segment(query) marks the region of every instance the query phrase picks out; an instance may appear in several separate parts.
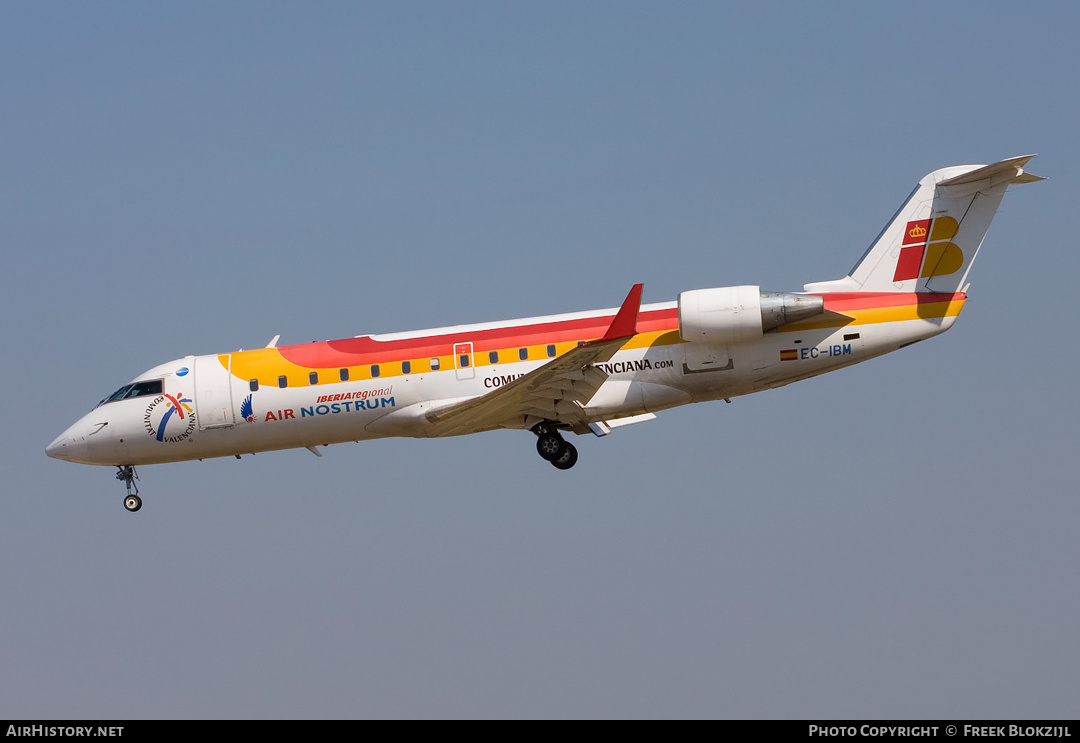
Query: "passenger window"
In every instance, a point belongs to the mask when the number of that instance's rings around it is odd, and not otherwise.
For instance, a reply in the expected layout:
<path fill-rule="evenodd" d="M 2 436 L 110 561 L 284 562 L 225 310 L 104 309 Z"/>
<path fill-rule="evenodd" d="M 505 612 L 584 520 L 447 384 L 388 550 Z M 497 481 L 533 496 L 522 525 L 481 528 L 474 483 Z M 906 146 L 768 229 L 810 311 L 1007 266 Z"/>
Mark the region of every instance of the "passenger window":
<path fill-rule="evenodd" d="M 249 389 L 251 392 L 258 391 L 259 383 L 257 379 L 251 379 L 249 382 Z"/>
<path fill-rule="evenodd" d="M 339 371 L 339 377 L 340 381 L 348 381 L 349 377 L 349 368 L 341 368 Z"/>
<path fill-rule="evenodd" d="M 527 360 L 528 356 L 528 349 L 523 347 L 524 348 L 520 348 L 518 352 L 519 360 Z"/>
<path fill-rule="evenodd" d="M 278 384 L 279 388 L 287 388 L 287 376 L 283 375 L 278 377 Z"/>
<path fill-rule="evenodd" d="M 499 359 L 499 355 L 497 351 L 489 352 L 489 364 L 497 364 Z"/>
<path fill-rule="evenodd" d="M 430 369 L 433 371 L 437 371 L 440 367 L 440 362 L 438 357 L 434 357 L 430 359 Z"/>
<path fill-rule="evenodd" d="M 469 367 L 469 354 L 462 354 L 459 358 L 459 368 L 465 368 Z"/>
<path fill-rule="evenodd" d="M 370 368 L 370 373 L 372 378 L 380 376 L 380 370 L 379 365 L 372 365 Z"/>
<path fill-rule="evenodd" d="M 318 385 L 318 372 L 309 372 L 309 385 Z"/>
<path fill-rule="evenodd" d="M 401 368 L 402 374 L 409 374 L 411 371 L 411 361 L 403 361 L 401 364 Z"/>
<path fill-rule="evenodd" d="M 546 349 L 547 355 L 550 358 L 555 356 L 556 352 L 556 348 L 554 344 L 549 344 Z"/>

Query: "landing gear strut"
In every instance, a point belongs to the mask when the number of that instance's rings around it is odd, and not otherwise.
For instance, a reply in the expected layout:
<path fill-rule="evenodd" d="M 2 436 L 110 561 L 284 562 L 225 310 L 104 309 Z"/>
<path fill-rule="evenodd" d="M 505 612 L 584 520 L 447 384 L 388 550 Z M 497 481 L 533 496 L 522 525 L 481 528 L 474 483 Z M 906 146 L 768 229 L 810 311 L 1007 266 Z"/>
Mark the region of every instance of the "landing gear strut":
<path fill-rule="evenodd" d="M 118 466 L 118 472 L 116 475 L 116 479 L 124 482 L 127 490 L 127 494 L 124 499 L 124 507 L 131 512 L 137 512 L 142 506 L 142 501 L 138 494 L 138 486 L 134 483 L 138 480 L 138 476 L 133 466 L 129 465 Z"/>
<path fill-rule="evenodd" d="M 533 432 L 537 435 L 537 451 L 540 456 L 557 468 L 563 470 L 569 469 L 575 465 L 578 459 L 577 449 L 571 444 L 565 441 L 558 429 L 551 426 L 540 424 L 534 428 Z"/>

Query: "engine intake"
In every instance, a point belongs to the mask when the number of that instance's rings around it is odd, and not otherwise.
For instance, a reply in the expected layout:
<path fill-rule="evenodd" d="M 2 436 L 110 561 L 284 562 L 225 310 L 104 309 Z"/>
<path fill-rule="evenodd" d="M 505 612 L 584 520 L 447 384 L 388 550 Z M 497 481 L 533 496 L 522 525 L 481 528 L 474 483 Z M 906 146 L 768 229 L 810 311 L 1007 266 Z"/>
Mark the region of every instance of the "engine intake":
<path fill-rule="evenodd" d="M 759 338 L 766 332 L 787 324 L 824 313 L 823 300 L 821 296 L 786 293 L 761 293 L 760 287 L 745 285 L 688 291 L 680 293 L 678 300 L 679 334 L 684 341 L 708 344 L 731 344 L 749 341 Z"/>

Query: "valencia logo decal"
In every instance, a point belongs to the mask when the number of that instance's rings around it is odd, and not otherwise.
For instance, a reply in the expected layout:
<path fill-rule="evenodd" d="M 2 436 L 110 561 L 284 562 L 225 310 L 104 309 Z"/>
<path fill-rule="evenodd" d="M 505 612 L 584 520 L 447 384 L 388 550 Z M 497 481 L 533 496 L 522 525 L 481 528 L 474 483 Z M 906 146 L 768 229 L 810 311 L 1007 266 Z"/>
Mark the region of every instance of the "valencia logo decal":
<path fill-rule="evenodd" d="M 175 443 L 187 439 L 195 430 L 195 413 L 189 404 L 193 401 L 180 395 L 163 394 L 155 398 L 146 408 L 143 418 L 143 423 L 145 430 L 159 442 Z M 170 420 L 176 421 L 169 430 Z"/>

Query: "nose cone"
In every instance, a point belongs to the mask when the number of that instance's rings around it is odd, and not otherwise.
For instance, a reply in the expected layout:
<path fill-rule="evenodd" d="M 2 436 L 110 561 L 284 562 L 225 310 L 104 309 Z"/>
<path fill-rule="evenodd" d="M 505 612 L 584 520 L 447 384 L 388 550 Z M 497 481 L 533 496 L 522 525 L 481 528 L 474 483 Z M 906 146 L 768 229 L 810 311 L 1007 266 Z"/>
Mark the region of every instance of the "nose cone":
<path fill-rule="evenodd" d="M 84 463 L 89 463 L 88 456 L 87 425 L 81 421 L 66 430 L 46 447 L 46 453 L 49 457 L 65 461 Z"/>
<path fill-rule="evenodd" d="M 45 450 L 48 457 L 67 461 L 69 458 L 68 443 L 75 443 L 71 438 L 61 435 L 48 445 Z"/>
<path fill-rule="evenodd" d="M 84 438 L 71 435 L 70 429 L 62 434 L 46 447 L 46 454 L 52 458 L 67 461 L 80 461 L 81 455 L 84 455 L 87 447 Z"/>

